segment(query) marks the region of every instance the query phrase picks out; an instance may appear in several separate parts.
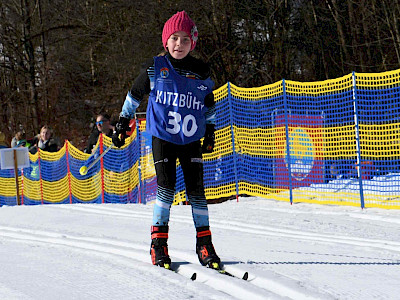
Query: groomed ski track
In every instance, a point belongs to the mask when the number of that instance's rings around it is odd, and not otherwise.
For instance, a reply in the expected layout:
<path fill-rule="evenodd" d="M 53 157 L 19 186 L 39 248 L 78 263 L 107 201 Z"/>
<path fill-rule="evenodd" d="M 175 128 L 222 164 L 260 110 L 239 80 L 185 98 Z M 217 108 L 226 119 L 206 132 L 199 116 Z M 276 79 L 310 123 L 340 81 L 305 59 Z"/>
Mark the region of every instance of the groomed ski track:
<path fill-rule="evenodd" d="M 115 257 L 119 257 L 120 263 L 126 263 L 125 260 L 132 260 L 129 264 L 140 269 L 149 264 L 148 246 L 123 242 L 117 242 L 113 240 L 106 239 L 76 236 L 48 231 L 42 231 L 0 226 L 0 237 L 6 238 L 20 242 L 31 244 L 45 244 L 45 246 L 58 246 L 72 248 L 76 251 L 89 252 L 98 255 L 115 262 Z M 176 273 L 190 281 L 190 278 L 193 273 L 197 274 L 196 282 L 204 284 L 217 291 L 223 292 L 231 298 L 244 299 L 278 299 L 291 295 L 297 299 L 310 299 L 309 295 L 291 291 L 289 287 L 282 285 L 278 289 L 274 288 L 270 289 L 266 288 L 271 284 L 276 285 L 276 284 L 261 276 L 250 276 L 248 281 L 219 274 L 215 271 L 201 266 L 195 261 L 188 261 L 181 258 L 184 257 L 193 260 L 193 255 L 188 253 L 178 252 L 179 257 L 171 256 Z M 234 275 L 241 277 L 245 271 L 245 268 L 230 266 L 225 267 Z M 166 276 L 174 276 L 171 271 L 150 266 Z M 275 289 L 277 293 L 272 292 Z M 252 285 L 249 289 L 249 284 Z"/>
<path fill-rule="evenodd" d="M 143 242 L 132 241 L 119 236 L 117 227 L 114 235 L 110 236 L 110 231 L 103 235 L 93 234 L 83 226 L 81 232 L 66 226 L 46 229 L 41 226 L 7 226 L 5 221 L 0 222 L 0 240 L 3 244 L 16 243 L 33 247 L 66 249 L 81 256 L 95 256 L 108 263 L 117 269 L 132 270 L 132 277 L 141 276 L 136 279 L 142 282 L 156 278 L 161 284 L 166 286 L 166 298 L 170 292 L 171 298 L 182 299 L 188 297 L 192 298 L 192 290 L 199 298 L 230 299 L 336 299 L 339 294 L 329 293 L 330 289 L 309 285 L 292 276 L 265 269 L 264 265 L 269 265 L 322 264 L 391 265 L 399 267 L 400 242 L 392 239 L 363 237 L 335 234 L 334 229 L 330 232 L 322 230 L 317 232 L 280 224 L 272 226 L 255 222 L 243 222 L 234 218 L 214 217 L 210 206 L 212 232 L 224 232 L 232 239 L 248 235 L 264 239 L 292 240 L 294 243 L 322 245 L 335 248 L 348 247 L 369 251 L 373 250 L 393 254 L 386 258 L 361 255 L 354 260 L 336 262 L 332 261 L 277 261 L 265 256 L 258 259 L 238 260 L 231 256 L 226 257 L 224 249 L 216 248 L 228 272 L 238 277 L 234 278 L 219 274 L 215 271 L 200 266 L 190 244 L 187 248 L 181 249 L 174 246 L 173 234 L 181 234 L 170 231 L 170 253 L 176 273 L 152 266 L 150 262 L 148 234 Z M 46 210 L 58 216 L 76 216 L 92 220 L 103 219 L 107 222 L 111 220 L 126 219 L 123 223 L 143 224 L 140 228 L 136 226 L 125 230 L 132 233 L 146 231 L 152 216 L 151 208 L 131 210 L 128 205 L 87 205 L 47 205 Z M 174 216 L 174 207 L 171 211 L 171 227 L 193 227 L 189 206 L 182 208 L 188 212 Z M 382 216 L 370 216 L 360 213 L 349 213 L 349 218 L 378 222 L 398 223 L 398 219 Z M 264 210 L 281 214 L 298 216 L 305 212 L 282 208 L 258 208 L 258 212 Z M 333 218 L 343 213 L 334 209 L 330 212 L 325 210 L 317 213 Z M 239 279 L 246 271 L 250 273 L 247 281 Z M 185 281 L 183 291 L 179 292 L 180 286 L 175 283 Z M 190 277 L 194 272 L 198 275 L 196 281 L 191 281 Z M 343 293 L 344 298 L 361 295 L 356 294 Z M 0 294 L 2 287 L 6 290 L 10 288 L 0 283 Z M 342 254 L 336 254 L 340 258 L 350 258 Z M 294 249 L 282 249 L 289 254 Z M 114 299 L 111 294 L 103 298 Z M 16 296 L 24 291 L 14 291 Z M 151 294 L 142 296 L 151 299 Z M 136 297 L 140 299 L 139 295 L 131 295 Z M 186 238 L 192 240 L 192 236 Z"/>

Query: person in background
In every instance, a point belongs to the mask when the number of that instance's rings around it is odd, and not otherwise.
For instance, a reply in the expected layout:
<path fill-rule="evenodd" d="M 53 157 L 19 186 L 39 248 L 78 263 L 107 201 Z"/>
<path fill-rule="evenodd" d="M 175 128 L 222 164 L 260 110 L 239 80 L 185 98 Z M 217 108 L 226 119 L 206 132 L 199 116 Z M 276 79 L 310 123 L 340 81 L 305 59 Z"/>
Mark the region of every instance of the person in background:
<path fill-rule="evenodd" d="M 97 115 L 96 120 L 96 125 L 94 129 L 89 137 L 88 141 L 88 145 L 83 152 L 91 154 L 94 148 L 97 143 L 100 133 L 102 133 L 109 137 L 111 137 L 113 133 L 114 129 L 114 125 L 111 125 L 110 116 L 106 113 L 101 113 Z"/>
<path fill-rule="evenodd" d="M 24 147 L 28 145 L 26 138 L 25 132 L 23 131 L 18 131 L 15 135 L 11 142 L 11 146 L 12 148 L 17 147 Z"/>
<path fill-rule="evenodd" d="M 39 134 L 33 138 L 31 142 L 31 146 L 29 147 L 29 151 L 31 154 L 35 154 L 39 147 L 42 151 L 53 152 L 57 152 L 58 150 L 58 144 L 56 140 L 53 137 L 52 129 L 47 125 L 44 125 L 41 129 Z"/>
<path fill-rule="evenodd" d="M 3 148 L 7 148 L 9 147 L 7 143 L 6 144 L 5 135 L 4 133 L 0 131 L 0 149 Z"/>
<path fill-rule="evenodd" d="M 216 269 L 220 269 L 220 259 L 217 255 L 212 243 L 207 202 L 205 195 L 203 176 L 203 153 L 212 153 L 214 146 L 215 116 L 215 103 L 212 91 L 214 83 L 210 78 L 210 70 L 209 65 L 189 54 L 196 46 L 198 34 L 195 24 L 185 11 L 180 11 L 174 15 L 165 23 L 162 34 L 162 41 L 166 54 L 155 57 L 146 64 L 146 68 L 136 79 L 126 97 L 113 137 L 113 144 L 120 148 L 125 142 L 126 132 L 130 131 L 129 120 L 133 118 L 136 110 L 145 95 L 150 94 L 147 108 L 146 131 L 152 135 L 152 149 L 157 178 L 157 191 L 153 214 L 150 254 L 154 265 L 169 268 L 171 263 L 167 243 L 169 227 L 170 209 L 174 199 L 176 179 L 176 160 L 179 159 L 183 171 L 187 198 L 191 204 L 193 221 L 196 229 L 196 253 L 201 264 Z M 200 141 L 204 137 L 203 145 Z"/>

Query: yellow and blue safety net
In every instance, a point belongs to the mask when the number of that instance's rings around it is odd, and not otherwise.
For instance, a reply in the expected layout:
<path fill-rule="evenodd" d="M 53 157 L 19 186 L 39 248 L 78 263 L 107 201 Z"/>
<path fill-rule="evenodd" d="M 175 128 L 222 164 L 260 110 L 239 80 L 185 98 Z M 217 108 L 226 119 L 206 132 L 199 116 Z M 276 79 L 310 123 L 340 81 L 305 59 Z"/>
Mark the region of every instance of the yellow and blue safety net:
<path fill-rule="evenodd" d="M 400 124 L 400 70 L 376 74 L 366 74 L 354 73 L 332 80 L 305 83 L 286 80 L 258 88 L 241 88 L 229 83 L 223 90 L 215 93 L 219 105 L 217 123 L 217 150 L 209 156 L 212 173 L 207 171 L 208 197 L 219 196 L 246 195 L 266 197 L 286 201 L 359 206 L 364 207 L 400 208 L 400 170 L 399 166 Z"/>
<path fill-rule="evenodd" d="M 213 153 L 204 155 L 204 178 L 207 200 L 233 199 L 239 196 L 257 196 L 290 202 L 300 202 L 400 209 L 400 70 L 381 73 L 352 73 L 340 78 L 317 82 L 299 82 L 283 80 L 270 85 L 254 88 L 241 88 L 229 82 L 214 92 L 216 101 L 216 145 Z M 114 147 L 84 175 L 79 174 L 80 167 L 89 165 L 112 143 L 108 137 L 102 137 L 91 155 L 83 153 L 67 141 L 58 153 L 39 152 L 30 156 L 31 167 L 18 171 L 21 202 L 27 205 L 47 203 L 150 203 L 155 200 L 156 181 L 151 148 L 151 137 L 145 132 L 145 120 L 137 120 L 134 132 L 121 149 Z M 13 170 L 0 170 L 0 205 L 16 205 L 15 175 Z M 186 200 L 183 176 L 178 160 L 175 204 Z"/>

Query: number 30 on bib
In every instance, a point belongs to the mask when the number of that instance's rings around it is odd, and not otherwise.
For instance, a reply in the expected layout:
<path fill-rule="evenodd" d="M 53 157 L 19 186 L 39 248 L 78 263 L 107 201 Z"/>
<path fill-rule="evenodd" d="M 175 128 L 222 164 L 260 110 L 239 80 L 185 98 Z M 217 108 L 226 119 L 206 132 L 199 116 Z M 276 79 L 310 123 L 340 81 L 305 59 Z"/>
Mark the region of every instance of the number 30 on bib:
<path fill-rule="evenodd" d="M 189 137 L 193 136 L 196 132 L 198 128 L 198 126 L 196 122 L 196 118 L 193 115 L 189 114 L 185 116 L 183 120 L 182 119 L 182 115 L 177 112 L 170 111 L 168 114 L 169 118 L 168 120 L 168 124 L 171 125 L 166 128 L 166 131 L 172 134 L 178 134 L 181 130 L 185 136 Z M 188 127 L 191 126 L 190 128 Z"/>

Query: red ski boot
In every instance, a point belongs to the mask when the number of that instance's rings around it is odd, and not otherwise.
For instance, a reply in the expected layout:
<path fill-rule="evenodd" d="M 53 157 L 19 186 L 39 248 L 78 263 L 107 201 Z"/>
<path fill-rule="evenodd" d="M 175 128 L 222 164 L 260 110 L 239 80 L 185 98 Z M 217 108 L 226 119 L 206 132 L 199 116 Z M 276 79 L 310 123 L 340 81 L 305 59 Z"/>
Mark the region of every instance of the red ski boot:
<path fill-rule="evenodd" d="M 217 255 L 213 246 L 211 238 L 211 232 L 208 227 L 200 227 L 196 229 L 197 231 L 197 235 L 196 252 L 198 256 L 199 261 L 203 266 L 207 266 L 214 269 L 220 269 L 220 259 Z"/>
<path fill-rule="evenodd" d="M 151 233 L 152 240 L 150 252 L 153 265 L 155 265 L 166 268 L 166 269 L 170 269 L 171 260 L 168 254 L 168 247 L 167 243 L 168 235 L 168 226 L 152 226 Z"/>

